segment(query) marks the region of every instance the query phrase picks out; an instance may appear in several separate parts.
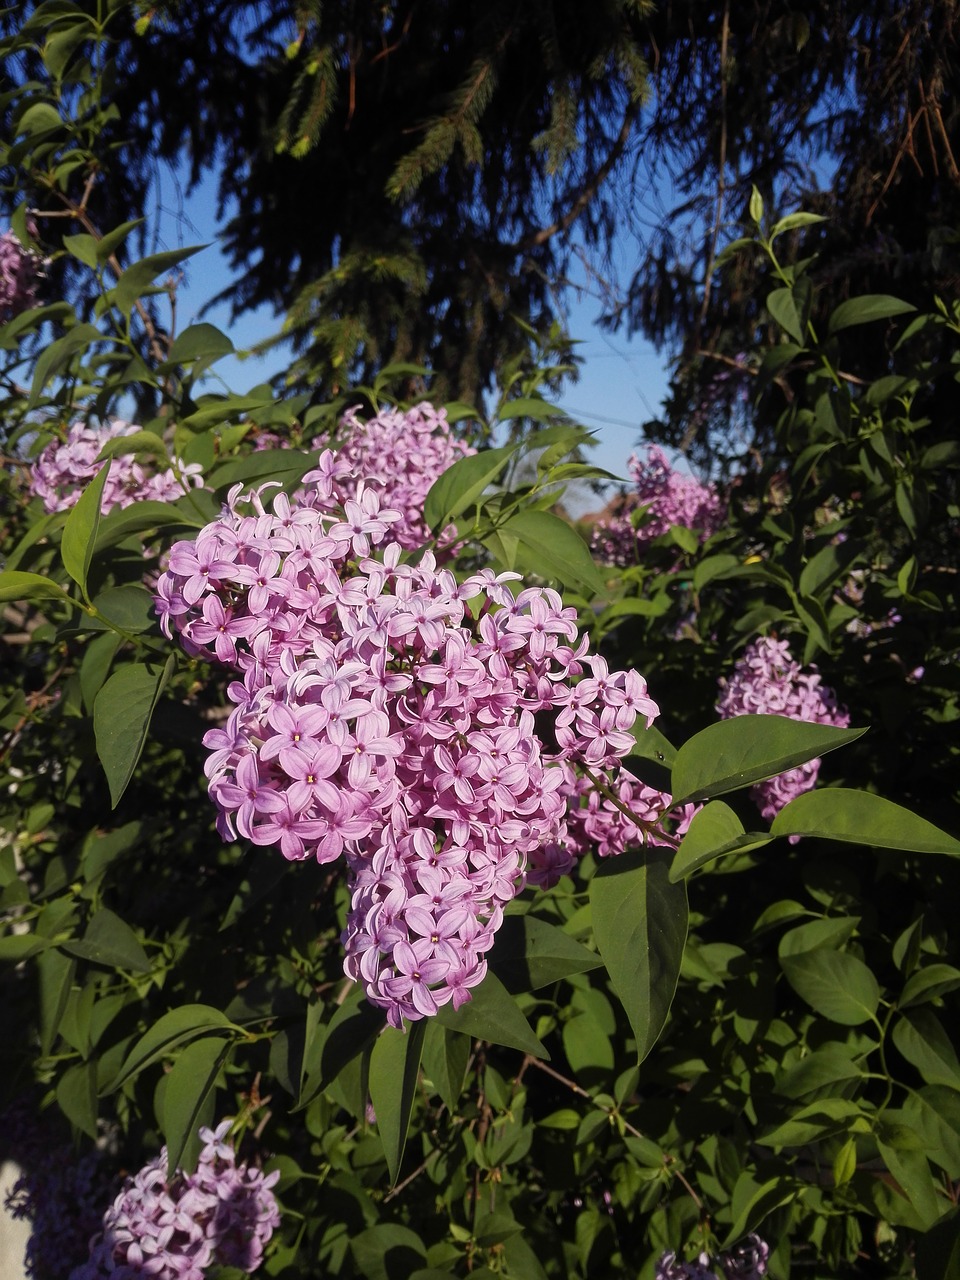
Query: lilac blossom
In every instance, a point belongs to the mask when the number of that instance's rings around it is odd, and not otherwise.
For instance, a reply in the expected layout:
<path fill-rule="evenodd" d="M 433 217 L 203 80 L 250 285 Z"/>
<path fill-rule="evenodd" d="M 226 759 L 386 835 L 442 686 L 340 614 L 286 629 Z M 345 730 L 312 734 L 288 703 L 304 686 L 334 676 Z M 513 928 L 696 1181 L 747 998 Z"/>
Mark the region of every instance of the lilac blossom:
<path fill-rule="evenodd" d="M 206 770 L 221 836 L 276 848 L 290 860 L 345 861 L 352 900 L 343 937 L 345 969 L 395 1026 L 432 1014 L 446 1002 L 460 1008 L 486 973 L 486 957 L 508 904 L 528 881 L 548 888 L 600 837 L 604 854 L 640 842 L 662 816 L 669 799 L 620 780 L 621 794 L 642 803 L 642 827 L 591 796 L 592 778 L 620 779 L 620 761 L 633 745 L 632 726 L 639 716 L 648 724 L 658 711 L 639 672 L 611 671 L 578 634 L 575 612 L 550 588 L 521 588 L 517 575 L 481 570 L 460 583 L 426 550 L 412 563 L 391 533 L 406 518 L 373 487 L 357 479 L 353 498 L 340 500 L 340 454 L 324 453 L 293 503 L 269 485 L 247 496 L 233 490 L 221 517 L 172 550 L 155 598 L 163 629 L 193 653 L 234 668 L 227 694 L 234 707 L 224 727 L 208 731 Z M 539 735 L 537 716 L 554 722 L 549 742 Z"/>
<path fill-rule="evenodd" d="M 627 464 L 635 487 L 625 495 L 614 514 L 599 521 L 593 530 L 592 549 L 605 562 L 622 566 L 637 563 L 639 549 L 676 525 L 698 531 L 702 543 L 722 525 L 723 513 L 715 486 L 701 483 L 694 477 L 672 468 L 663 450 L 651 444 L 646 461 L 641 461 L 634 453 Z"/>
<path fill-rule="evenodd" d="M 202 1280 L 209 1267 L 230 1266 L 252 1275 L 262 1262 L 264 1249 L 281 1220 L 272 1188 L 280 1176 L 278 1171 L 268 1175 L 243 1163 L 237 1164 L 233 1149 L 226 1140 L 232 1122 L 226 1119 L 215 1131 L 200 1129 L 204 1144 L 195 1173 L 169 1175 L 166 1150 L 125 1182 L 124 1187 L 103 1216 L 101 1228 L 90 1242 L 88 1260 L 71 1271 L 69 1280 L 130 1280 L 147 1275 L 157 1280 Z"/>
<path fill-rule="evenodd" d="M 761 637 L 750 645 L 735 665 L 734 674 L 728 679 L 720 679 L 721 695 L 716 709 L 722 719 L 745 714 L 776 714 L 799 720 L 847 728 L 850 721 L 849 713 L 838 705 L 834 692 L 823 685 L 816 670 L 805 672 L 791 656 L 788 643 L 769 637 Z M 815 787 L 819 771 L 820 757 L 753 786 L 751 793 L 764 817 L 770 822 L 791 799 Z"/>
<path fill-rule="evenodd" d="M 103 427 L 93 427 L 78 421 L 70 426 L 64 441 L 50 441 L 33 463 L 29 486 L 30 495 L 41 498 L 46 512 L 64 511 L 75 505 L 83 491 L 105 464 L 97 460 L 104 445 L 115 439 L 133 435 L 141 430 L 139 426 L 115 419 Z M 201 468 L 197 464 L 187 465 L 177 461 L 176 468 L 157 468 L 153 463 L 140 461 L 133 452 L 112 458 L 102 496 L 101 509 L 103 514 L 142 500 L 173 501 L 188 489 L 202 484 Z"/>
<path fill-rule="evenodd" d="M 17 236 L 11 230 L 0 235 L 0 323 L 4 323 L 34 305 L 37 294 L 37 288 L 41 273 L 41 260 L 38 255 L 24 248 Z"/>
<path fill-rule="evenodd" d="M 701 1252 L 696 1261 L 682 1262 L 673 1251 L 665 1252 L 656 1264 L 654 1280 L 761 1280 L 767 1273 L 767 1262 L 769 1255 L 769 1246 L 755 1233 L 751 1233 L 744 1242 L 731 1251 L 722 1253 L 712 1262 L 709 1253 Z"/>

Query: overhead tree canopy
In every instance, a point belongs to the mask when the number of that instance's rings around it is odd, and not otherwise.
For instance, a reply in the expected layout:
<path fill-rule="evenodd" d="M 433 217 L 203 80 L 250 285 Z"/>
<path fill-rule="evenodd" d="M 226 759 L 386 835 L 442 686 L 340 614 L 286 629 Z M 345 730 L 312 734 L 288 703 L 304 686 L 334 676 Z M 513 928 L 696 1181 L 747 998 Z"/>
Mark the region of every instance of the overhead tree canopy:
<path fill-rule="evenodd" d="M 956 228 L 960 193 L 956 0 L 860 0 L 854 6 L 819 0 L 799 13 L 784 0 L 703 5 L 696 0 L 600 0 L 588 7 L 571 0 L 392 0 L 360 7 L 345 0 L 167 0 L 148 9 L 114 0 L 110 17 L 112 97 L 118 110 L 107 135 L 116 145 L 72 177 L 67 204 L 93 175 L 87 209 L 105 228 L 142 211 L 158 159 L 189 158 L 192 181 L 216 171 L 230 257 L 238 275 L 225 293 L 238 311 L 268 302 L 287 315 L 307 379 L 336 386 L 397 359 L 425 363 L 435 371 L 437 394 L 474 400 L 502 367 L 563 319 L 566 276 L 576 252 L 606 291 L 608 323 L 644 333 L 680 359 L 662 435 L 706 462 L 728 446 L 731 413 L 743 388 L 737 357 L 767 326 L 756 258 L 738 258 L 718 288 L 714 270 L 721 247 L 740 233 L 754 184 L 770 209 L 809 208 L 828 216 L 823 226 L 782 242 L 787 257 L 817 249 L 832 299 L 881 287 L 921 302 L 958 284 Z M 33 41 L 69 30 L 73 15 L 96 12 L 95 0 L 36 5 Z M 629 279 L 612 279 L 609 250 L 636 237 L 636 269 Z M 10 74 L 25 80 L 40 67 L 39 54 L 24 47 Z M 22 25 L 20 6 L 2 19 L 12 33 Z M 42 230 L 49 243 L 68 225 L 48 221 Z"/>

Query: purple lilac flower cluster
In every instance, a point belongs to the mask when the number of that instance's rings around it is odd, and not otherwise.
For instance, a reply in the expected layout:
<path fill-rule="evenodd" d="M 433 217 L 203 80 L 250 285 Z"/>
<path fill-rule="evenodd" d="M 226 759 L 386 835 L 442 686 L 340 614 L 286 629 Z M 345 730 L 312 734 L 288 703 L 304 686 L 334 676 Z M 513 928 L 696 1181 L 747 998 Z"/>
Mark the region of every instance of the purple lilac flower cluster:
<path fill-rule="evenodd" d="M 743 1243 L 733 1250 L 722 1254 L 712 1263 L 707 1253 L 701 1253 L 696 1261 L 681 1262 L 673 1251 L 664 1253 L 656 1265 L 655 1280 L 761 1280 L 767 1273 L 767 1261 L 769 1257 L 769 1246 L 753 1232 Z"/>
<path fill-rule="evenodd" d="M 225 1138 L 232 1124 L 227 1119 L 215 1131 L 200 1129 L 204 1145 L 195 1174 L 185 1175 L 179 1170 L 171 1180 L 168 1175 L 166 1148 L 135 1175 L 127 1179 L 119 1195 L 103 1216 L 101 1228 L 90 1242 L 88 1260 L 71 1271 L 69 1280 L 132 1280 L 146 1275 L 156 1280 L 202 1280 L 209 1266 L 228 1266 L 252 1275 L 262 1261 L 264 1248 L 281 1221 L 277 1203 L 271 1189 L 279 1177 L 279 1170 L 269 1175 L 236 1161 L 234 1151 Z"/>
<path fill-rule="evenodd" d="M 394 539 L 407 550 L 420 547 L 431 538 L 423 514 L 425 498 L 434 481 L 456 461 L 477 451 L 452 435 L 445 409 L 424 402 L 404 411 L 394 408 L 384 408 L 371 419 L 360 419 L 357 407 L 349 409 L 341 418 L 336 438 L 343 441 L 337 455 L 347 465 L 339 478 L 338 490 L 341 501 L 355 498 L 359 476 L 378 485 L 384 506 L 400 511 L 402 519 L 393 528 Z"/>
<path fill-rule="evenodd" d="M 33 305 L 36 300 L 41 263 L 37 255 L 24 248 L 20 241 L 11 230 L 0 235 L 0 323 L 4 323 Z"/>
<path fill-rule="evenodd" d="M 25 1097 L 5 1110 L 2 1117 L 5 1146 L 21 1171 L 6 1198 L 6 1207 L 14 1218 L 30 1220 L 31 1230 L 24 1257 L 25 1273 L 34 1280 L 66 1280 L 72 1259 L 82 1256 L 101 1218 L 102 1206 L 114 1184 L 109 1162 L 98 1148 L 77 1155 L 61 1116 L 51 1112 L 37 1115 L 37 1098 Z"/>
<path fill-rule="evenodd" d="M 763 636 L 752 643 L 735 665 L 733 677 L 720 680 L 721 694 L 716 710 L 722 719 L 747 714 L 777 714 L 795 719 L 847 728 L 850 721 L 849 713 L 838 705 L 834 692 L 821 684 L 821 678 L 816 671 L 804 672 L 791 655 L 788 642 Z M 768 822 L 791 800 L 815 787 L 821 760 L 817 758 L 754 786 L 750 791 Z"/>
<path fill-rule="evenodd" d="M 627 494 L 618 512 L 595 525 L 591 548 L 605 562 L 623 567 L 636 563 L 639 548 L 677 525 L 700 531 L 700 541 L 706 541 L 721 525 L 723 516 L 719 497 L 714 486 L 702 484 L 693 477 L 673 469 L 661 447 L 650 445 L 646 461 L 641 461 L 634 453 L 629 460 L 628 467 L 636 489 Z M 634 514 L 643 511 L 639 525 L 634 524 Z"/>
<path fill-rule="evenodd" d="M 97 461 L 101 450 L 109 441 L 134 434 L 142 429 L 136 425 L 117 420 L 97 429 L 78 421 L 69 428 L 65 442 L 51 441 L 34 461 L 29 486 L 30 495 L 41 498 L 46 512 L 64 511 L 75 505 L 87 484 L 102 469 L 103 463 Z M 102 497 L 101 510 L 105 514 L 116 507 L 125 507 L 137 501 L 148 500 L 171 501 L 183 495 L 186 486 L 202 485 L 201 466 L 178 463 L 176 471 L 170 468 L 158 471 L 137 460 L 134 454 L 125 454 L 112 459 Z"/>
<path fill-rule="evenodd" d="M 175 543 L 157 589 L 157 608 L 167 635 L 177 631 L 186 649 L 239 669 L 227 692 L 235 707 L 224 727 L 206 733 L 208 783 L 222 837 L 277 847 L 290 860 L 346 861 L 352 903 L 344 933 L 345 969 L 395 1026 L 430 1015 L 449 1000 L 458 1008 L 486 973 L 486 959 L 504 908 L 528 880 L 547 886 L 573 865 L 579 822 L 582 842 L 590 815 L 567 822 L 568 807 L 580 807 L 580 772 L 595 776 L 620 768 L 638 714 L 650 722 L 658 710 L 638 672 L 611 672 L 578 635 L 574 613 L 552 589 L 529 588 L 514 595 L 507 582 L 519 576 L 482 570 L 460 584 L 428 551 L 409 564 L 390 532 L 404 516 L 383 504 L 375 488 L 358 480 L 354 498 L 338 502 L 339 455 L 325 451 L 295 502 L 279 492 L 267 508 L 268 485 L 245 500 L 237 488 L 221 516 L 190 542 Z M 549 746 L 537 729 L 540 716 L 549 721 Z"/>

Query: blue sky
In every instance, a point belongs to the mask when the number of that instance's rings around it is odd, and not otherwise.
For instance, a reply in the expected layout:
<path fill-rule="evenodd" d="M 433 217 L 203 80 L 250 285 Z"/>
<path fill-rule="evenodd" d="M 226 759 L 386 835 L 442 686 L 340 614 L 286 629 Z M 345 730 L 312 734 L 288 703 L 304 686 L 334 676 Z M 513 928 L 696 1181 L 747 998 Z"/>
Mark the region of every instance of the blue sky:
<path fill-rule="evenodd" d="M 575 418 L 596 432 L 598 443 L 591 459 L 598 465 L 625 479 L 627 459 L 640 440 L 640 424 L 655 415 L 666 390 L 667 374 L 664 360 L 644 338 L 603 332 L 596 323 L 602 307 L 598 298 L 570 290 L 570 334 L 580 341 L 579 352 L 584 361 L 579 380 L 560 397 L 559 403 Z M 185 264 L 185 282 L 178 292 L 177 327 L 179 332 L 198 319 L 205 304 L 229 283 L 231 271 L 216 241 L 218 229 L 213 179 L 209 179 L 188 197 L 181 194 L 169 170 L 162 176 L 157 200 L 160 248 L 211 242 L 209 247 Z M 282 321 L 267 308 L 245 314 L 231 323 L 228 306 L 222 304 L 205 312 L 202 318 L 227 332 L 240 351 L 277 332 Z M 231 359 L 219 362 L 217 369 L 232 390 L 242 393 L 285 367 L 288 350 L 283 348 L 263 358 Z"/>

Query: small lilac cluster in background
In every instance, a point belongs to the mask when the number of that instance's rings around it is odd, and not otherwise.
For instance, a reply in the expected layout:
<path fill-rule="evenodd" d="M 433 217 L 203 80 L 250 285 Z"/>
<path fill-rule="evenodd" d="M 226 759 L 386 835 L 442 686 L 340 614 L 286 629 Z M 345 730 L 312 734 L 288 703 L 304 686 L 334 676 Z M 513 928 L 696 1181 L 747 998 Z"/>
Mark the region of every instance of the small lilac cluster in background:
<path fill-rule="evenodd" d="M 646 461 L 641 461 L 634 453 L 627 464 L 636 488 L 625 496 L 616 513 L 598 522 L 592 532 L 592 551 L 606 563 L 625 567 L 637 562 L 639 548 L 678 525 L 699 532 L 701 543 L 718 530 L 723 520 L 721 501 L 714 485 L 701 483 L 691 475 L 674 470 L 660 446 L 650 445 Z M 638 524 L 634 524 L 634 513 L 643 512 Z"/>
<path fill-rule="evenodd" d="M 46 512 L 64 511 L 74 506 L 89 483 L 105 464 L 97 460 L 102 449 L 109 441 L 134 434 L 142 429 L 137 425 L 115 420 L 103 427 L 91 427 L 79 421 L 70 426 L 65 442 L 52 441 L 43 449 L 33 464 L 29 486 L 30 495 L 41 498 Z M 202 484 L 202 467 L 178 463 L 178 471 L 168 468 L 157 470 L 151 462 L 139 462 L 134 454 L 123 454 L 112 459 L 102 496 L 101 509 L 103 514 L 145 500 L 173 501 L 184 494 L 185 488 Z"/>
<path fill-rule="evenodd" d="M 769 1246 L 753 1232 L 743 1243 L 731 1251 L 722 1253 L 712 1263 L 708 1253 L 701 1253 L 696 1261 L 681 1262 L 673 1251 L 664 1253 L 656 1265 L 655 1280 L 761 1280 L 767 1273 L 767 1262 L 769 1255 Z"/>
<path fill-rule="evenodd" d="M 392 531 L 405 522 L 402 511 L 385 506 L 376 487 L 358 479 L 353 498 L 339 499 L 343 455 L 327 451 L 294 500 L 269 485 L 246 498 L 234 489 L 221 516 L 190 541 L 175 543 L 157 589 L 157 609 L 167 635 L 177 632 L 186 649 L 236 669 L 227 694 L 235 706 L 224 727 L 206 733 L 206 771 L 222 837 L 277 847 L 287 859 L 346 862 L 352 901 L 344 934 L 345 969 L 395 1026 L 433 1014 L 447 1001 L 459 1008 L 486 973 L 486 958 L 507 903 L 530 881 L 547 888 L 572 866 L 600 818 L 584 799 L 583 779 L 607 778 L 634 744 L 631 729 L 638 715 L 650 722 L 658 710 L 638 672 L 612 672 L 578 635 L 575 612 L 550 588 L 510 589 L 511 575 L 481 570 L 461 584 L 427 551 L 409 563 Z"/>
<path fill-rule="evenodd" d="M 834 692 L 823 685 L 817 671 L 805 672 L 791 656 L 788 643 L 769 637 L 761 637 L 750 645 L 735 665 L 733 677 L 720 680 L 721 696 L 716 708 L 722 719 L 745 714 L 775 714 L 809 722 L 844 727 L 850 724 L 849 713 L 838 705 Z M 770 822 L 787 803 L 815 786 L 821 761 L 817 758 L 753 786 L 751 792 L 764 818 Z"/>
<path fill-rule="evenodd" d="M 0 235 L 0 323 L 5 323 L 17 315 L 33 306 L 36 300 L 42 262 L 36 254 L 26 249 L 11 230 Z"/>
<path fill-rule="evenodd" d="M 69 1280 L 130 1280 L 147 1275 L 154 1280 L 202 1280 L 209 1267 L 232 1267 L 251 1275 L 260 1265 L 265 1247 L 281 1220 L 272 1188 L 280 1176 L 278 1171 L 268 1175 L 236 1160 L 232 1146 L 225 1140 L 232 1121 L 225 1120 L 214 1130 L 200 1129 L 204 1145 L 195 1174 L 169 1176 L 166 1150 L 126 1181 L 121 1191 L 103 1216 L 99 1231 L 90 1239 L 88 1260 L 72 1270 Z"/>
<path fill-rule="evenodd" d="M 358 477 L 378 485 L 383 506 L 400 511 L 401 518 L 393 528 L 393 537 L 405 550 L 423 546 L 431 537 L 423 516 L 425 498 L 435 480 L 455 462 L 477 451 L 452 435 L 445 409 L 423 402 L 405 410 L 384 407 L 371 419 L 362 420 L 356 407 L 349 409 L 341 418 L 335 441 L 341 443 L 337 455 L 346 465 L 337 485 L 340 500 L 355 499 Z"/>
<path fill-rule="evenodd" d="M 90 1238 L 100 1222 L 103 1205 L 115 1186 L 109 1161 L 97 1147 L 78 1156 L 60 1115 L 50 1112 L 38 1114 L 36 1097 L 24 1097 L 6 1109 L 2 1117 L 4 1144 L 21 1172 L 6 1198 L 6 1207 L 14 1218 L 28 1220 L 32 1226 L 24 1257 L 25 1274 L 33 1280 L 65 1280 L 73 1260 L 86 1254 Z"/>

